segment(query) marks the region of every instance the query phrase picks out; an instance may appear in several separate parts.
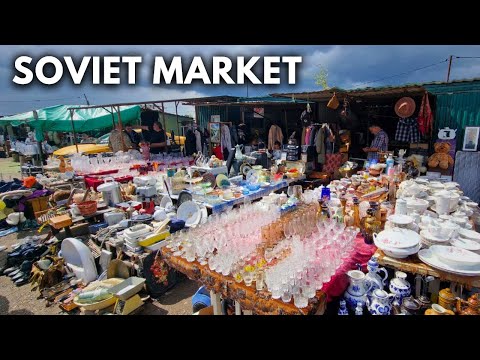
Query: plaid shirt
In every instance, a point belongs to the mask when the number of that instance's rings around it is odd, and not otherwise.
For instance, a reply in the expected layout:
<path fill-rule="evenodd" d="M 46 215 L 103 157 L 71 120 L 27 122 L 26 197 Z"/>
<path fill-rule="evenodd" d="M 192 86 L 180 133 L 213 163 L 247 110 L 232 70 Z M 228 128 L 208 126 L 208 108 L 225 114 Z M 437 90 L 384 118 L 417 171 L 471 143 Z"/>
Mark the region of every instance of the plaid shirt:
<path fill-rule="evenodd" d="M 416 143 L 420 142 L 420 134 L 418 128 L 418 121 L 414 118 L 406 118 L 404 119 L 400 118 L 398 122 L 395 136 L 395 140 L 403 142 Z"/>
<path fill-rule="evenodd" d="M 380 151 L 387 151 L 388 149 L 388 144 L 389 140 L 388 136 L 386 132 L 382 130 L 380 130 L 375 136 L 372 142 L 370 147 L 372 148 L 376 148 Z M 368 160 L 372 160 L 374 159 L 378 160 L 379 156 L 378 157 L 378 152 L 369 152 L 367 158 Z"/>

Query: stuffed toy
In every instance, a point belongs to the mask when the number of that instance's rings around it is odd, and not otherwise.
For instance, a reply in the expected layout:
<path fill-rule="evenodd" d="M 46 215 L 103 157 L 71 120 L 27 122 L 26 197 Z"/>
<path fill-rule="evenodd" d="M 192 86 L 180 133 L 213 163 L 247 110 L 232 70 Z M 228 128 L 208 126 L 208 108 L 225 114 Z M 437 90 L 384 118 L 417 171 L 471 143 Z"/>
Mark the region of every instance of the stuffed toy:
<path fill-rule="evenodd" d="M 429 157 L 428 164 L 429 167 L 434 168 L 438 166 L 442 169 L 446 170 L 449 166 L 454 164 L 454 160 L 449 154 L 450 147 L 451 147 L 449 143 L 445 142 L 436 142 L 434 146 L 435 153 Z"/>
<path fill-rule="evenodd" d="M 406 158 L 407 161 L 411 161 L 412 162 L 414 167 L 418 169 L 420 173 L 426 173 L 427 169 L 423 164 L 424 160 L 424 156 L 419 154 L 413 154 Z"/>

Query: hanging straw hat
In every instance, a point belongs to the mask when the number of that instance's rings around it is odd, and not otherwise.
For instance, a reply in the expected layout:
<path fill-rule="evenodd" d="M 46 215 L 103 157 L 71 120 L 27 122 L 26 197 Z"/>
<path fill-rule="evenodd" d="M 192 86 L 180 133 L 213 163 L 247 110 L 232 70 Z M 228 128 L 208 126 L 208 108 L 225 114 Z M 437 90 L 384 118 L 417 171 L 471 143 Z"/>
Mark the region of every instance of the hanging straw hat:
<path fill-rule="evenodd" d="M 415 101 L 410 97 L 402 97 L 404 98 L 399 99 L 395 105 L 395 113 L 401 118 L 407 118 L 413 115 L 416 105 L 415 106 Z"/>

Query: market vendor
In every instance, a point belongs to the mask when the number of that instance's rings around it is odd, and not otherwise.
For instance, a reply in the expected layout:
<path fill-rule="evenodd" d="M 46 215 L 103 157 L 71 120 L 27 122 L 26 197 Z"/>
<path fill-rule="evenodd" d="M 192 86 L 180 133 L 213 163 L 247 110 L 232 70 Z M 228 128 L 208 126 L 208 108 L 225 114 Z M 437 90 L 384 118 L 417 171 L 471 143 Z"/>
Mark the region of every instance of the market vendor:
<path fill-rule="evenodd" d="M 142 136 L 141 134 L 136 132 L 131 124 L 127 124 L 125 127 L 126 133 L 129 137 L 133 145 L 134 149 L 138 149 L 139 147 L 140 142 L 142 141 Z"/>
<path fill-rule="evenodd" d="M 155 154 L 166 152 L 166 145 L 167 147 L 166 138 L 166 134 L 162 127 L 161 123 L 155 120 L 152 125 L 151 131 L 148 126 L 140 125 L 134 126 L 131 128 L 137 129 L 141 129 L 147 131 L 146 139 L 150 144 L 150 153 Z"/>
<path fill-rule="evenodd" d="M 388 145 L 389 139 L 387 134 L 378 124 L 374 123 L 369 126 L 369 131 L 375 136 L 371 143 L 371 146 L 363 148 L 363 151 L 367 153 L 367 161 L 375 160 L 379 161 L 379 152 L 386 151 L 388 150 Z"/>
<path fill-rule="evenodd" d="M 117 123 L 114 129 L 110 132 L 109 141 L 108 146 L 109 144 L 110 149 L 115 153 L 119 151 L 126 151 L 131 148 L 132 148 L 132 144 L 126 132 L 122 131 L 121 127 L 119 123 Z"/>

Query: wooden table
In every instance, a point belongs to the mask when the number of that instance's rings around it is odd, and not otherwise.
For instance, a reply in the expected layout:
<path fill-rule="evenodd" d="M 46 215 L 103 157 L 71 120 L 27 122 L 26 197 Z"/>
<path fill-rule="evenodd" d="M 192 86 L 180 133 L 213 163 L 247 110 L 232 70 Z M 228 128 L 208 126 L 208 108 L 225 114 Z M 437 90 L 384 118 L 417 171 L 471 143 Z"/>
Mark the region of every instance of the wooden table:
<path fill-rule="evenodd" d="M 232 276 L 224 276 L 209 269 L 208 265 L 202 266 L 197 261 L 190 263 L 185 259 L 180 257 L 174 256 L 170 249 L 163 247 L 161 249 L 163 260 L 171 267 L 186 275 L 189 278 L 201 282 L 206 288 L 210 290 L 212 303 L 214 310 L 214 314 L 220 314 L 220 295 L 229 299 L 235 300 L 236 304 L 236 314 L 240 314 L 242 309 L 245 313 L 252 313 L 260 315 L 312 315 L 316 314 L 321 315 L 325 312 L 327 298 L 325 293 L 321 290 L 317 291 L 315 298 L 309 300 L 309 304 L 306 308 L 300 309 L 295 306 L 292 299 L 289 303 L 285 303 L 280 299 L 272 299 L 269 291 L 257 291 L 254 286 L 247 286 L 243 283 L 236 283 Z"/>
<path fill-rule="evenodd" d="M 480 277 L 462 276 L 442 271 L 434 268 L 420 261 L 416 255 L 410 256 L 404 259 L 398 259 L 390 257 L 384 254 L 382 250 L 377 249 L 375 256 L 377 256 L 379 264 L 385 266 L 393 268 L 402 271 L 414 274 L 426 275 L 430 275 L 442 281 L 447 281 L 454 282 L 466 286 L 467 288 L 476 287 L 480 287 Z"/>

